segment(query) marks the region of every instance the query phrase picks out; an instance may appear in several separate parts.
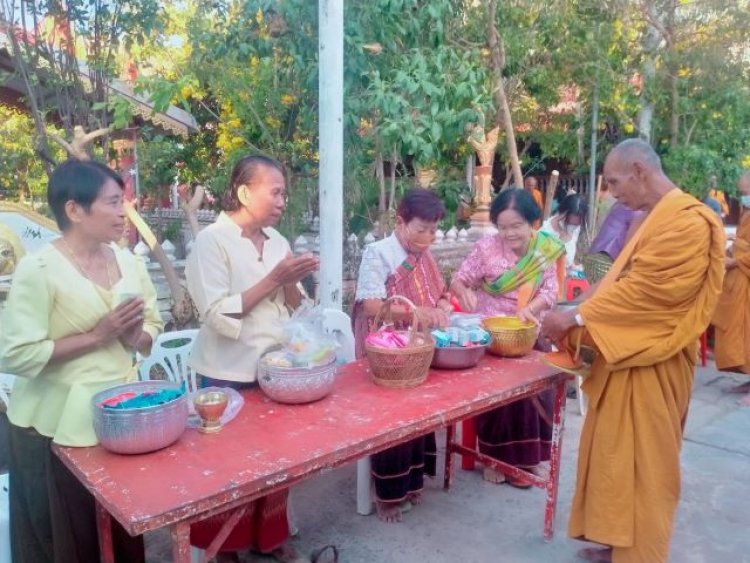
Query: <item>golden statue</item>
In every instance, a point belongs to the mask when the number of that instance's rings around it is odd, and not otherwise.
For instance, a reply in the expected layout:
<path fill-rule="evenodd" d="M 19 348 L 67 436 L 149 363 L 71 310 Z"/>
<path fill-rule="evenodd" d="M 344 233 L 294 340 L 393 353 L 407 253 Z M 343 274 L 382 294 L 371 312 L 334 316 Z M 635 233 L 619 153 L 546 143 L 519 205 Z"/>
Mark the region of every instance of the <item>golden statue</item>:
<path fill-rule="evenodd" d="M 0 276 L 12 275 L 19 260 L 24 256 L 25 252 L 23 245 L 20 239 L 11 228 L 4 224 L 0 224 Z"/>

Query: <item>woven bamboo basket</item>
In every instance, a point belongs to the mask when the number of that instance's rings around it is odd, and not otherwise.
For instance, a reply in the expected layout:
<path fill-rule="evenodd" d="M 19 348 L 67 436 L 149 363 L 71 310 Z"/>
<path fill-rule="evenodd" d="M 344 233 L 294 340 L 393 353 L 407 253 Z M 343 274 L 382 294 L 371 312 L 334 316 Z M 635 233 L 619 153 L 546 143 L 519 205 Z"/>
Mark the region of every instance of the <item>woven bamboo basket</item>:
<path fill-rule="evenodd" d="M 603 253 L 598 253 L 594 254 L 587 254 L 583 256 L 582 261 L 583 268 L 586 275 L 587 280 L 592 284 L 596 283 L 604 277 L 611 267 L 613 263 L 609 256 Z"/>
<path fill-rule="evenodd" d="M 508 357 L 518 357 L 526 355 L 532 350 L 537 338 L 537 329 L 535 323 L 522 321 L 516 317 L 504 317 L 498 316 L 484 319 L 483 323 L 484 327 L 491 335 L 491 339 L 488 349 L 492 354 Z"/>
<path fill-rule="evenodd" d="M 409 344 L 406 348 L 382 348 L 365 343 L 365 351 L 371 370 L 372 381 L 381 386 L 395 388 L 409 388 L 418 386 L 426 380 L 435 349 L 434 341 L 429 333 L 424 328 L 424 323 L 418 318 L 415 305 L 405 297 L 399 296 L 393 296 L 385 301 L 374 321 L 375 329 L 394 323 L 390 305 L 399 300 L 409 306 L 411 313 L 411 320 L 408 332 Z"/>

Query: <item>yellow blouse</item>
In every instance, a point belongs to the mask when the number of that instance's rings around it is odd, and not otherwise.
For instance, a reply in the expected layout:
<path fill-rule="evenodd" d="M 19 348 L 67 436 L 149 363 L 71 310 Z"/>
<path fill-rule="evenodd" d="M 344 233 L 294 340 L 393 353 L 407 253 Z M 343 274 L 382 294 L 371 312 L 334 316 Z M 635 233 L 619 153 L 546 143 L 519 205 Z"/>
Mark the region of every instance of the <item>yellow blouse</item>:
<path fill-rule="evenodd" d="M 202 325 L 191 352 L 189 363 L 199 374 L 218 379 L 239 382 L 251 382 L 256 380 L 258 360 L 264 352 L 281 342 L 283 322 L 290 318 L 285 302 L 284 290 L 280 289 L 263 299 L 244 318 L 235 318 L 242 313 L 242 292 L 255 285 L 264 277 L 291 251 L 287 240 L 273 228 L 263 228 L 266 238 L 261 256 L 252 241 L 242 236 L 241 228 L 222 212 L 216 222 L 199 232 L 187 261 L 185 273 L 189 291 L 199 312 Z"/>
<path fill-rule="evenodd" d="M 66 257 L 52 245 L 47 245 L 35 253 L 24 257 L 17 267 L 2 319 L 0 335 L 0 370 L 17 376 L 7 414 L 12 423 L 20 427 L 32 427 L 58 444 L 69 446 L 91 446 L 97 443 L 93 428 L 91 400 L 95 393 L 126 381 L 133 373 L 133 355 L 118 340 L 71 360 L 49 364 L 56 340 L 75 334 L 88 332 L 128 293 L 142 294 L 145 302 L 144 330 L 154 339 L 164 328 L 157 307 L 155 290 L 143 263 L 131 254 L 112 245 L 122 277 L 110 290 L 105 290 L 84 277 Z"/>

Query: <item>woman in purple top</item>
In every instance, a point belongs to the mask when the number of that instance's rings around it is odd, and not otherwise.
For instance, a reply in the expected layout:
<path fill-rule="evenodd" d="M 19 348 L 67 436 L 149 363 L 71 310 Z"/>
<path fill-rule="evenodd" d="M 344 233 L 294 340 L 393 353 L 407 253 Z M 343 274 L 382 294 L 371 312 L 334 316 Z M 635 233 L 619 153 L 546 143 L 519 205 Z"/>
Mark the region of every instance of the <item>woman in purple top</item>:
<path fill-rule="evenodd" d="M 643 217 L 643 213 L 639 211 L 635 211 L 620 203 L 616 202 L 603 222 L 598 234 L 592 243 L 589 252 L 590 254 L 603 253 L 608 255 L 613 262 L 622 250 L 627 240 L 640 223 Z"/>

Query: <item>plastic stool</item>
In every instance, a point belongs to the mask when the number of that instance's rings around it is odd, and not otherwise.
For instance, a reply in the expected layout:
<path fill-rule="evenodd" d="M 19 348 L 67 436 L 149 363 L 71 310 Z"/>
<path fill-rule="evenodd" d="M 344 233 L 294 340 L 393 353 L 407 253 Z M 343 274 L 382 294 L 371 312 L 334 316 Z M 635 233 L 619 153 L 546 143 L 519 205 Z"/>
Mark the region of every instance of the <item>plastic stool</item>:
<path fill-rule="evenodd" d="M 567 301 L 574 301 L 578 296 L 589 288 L 589 283 L 586 279 L 569 278 L 566 283 L 565 288 L 566 286 L 565 296 Z"/>

